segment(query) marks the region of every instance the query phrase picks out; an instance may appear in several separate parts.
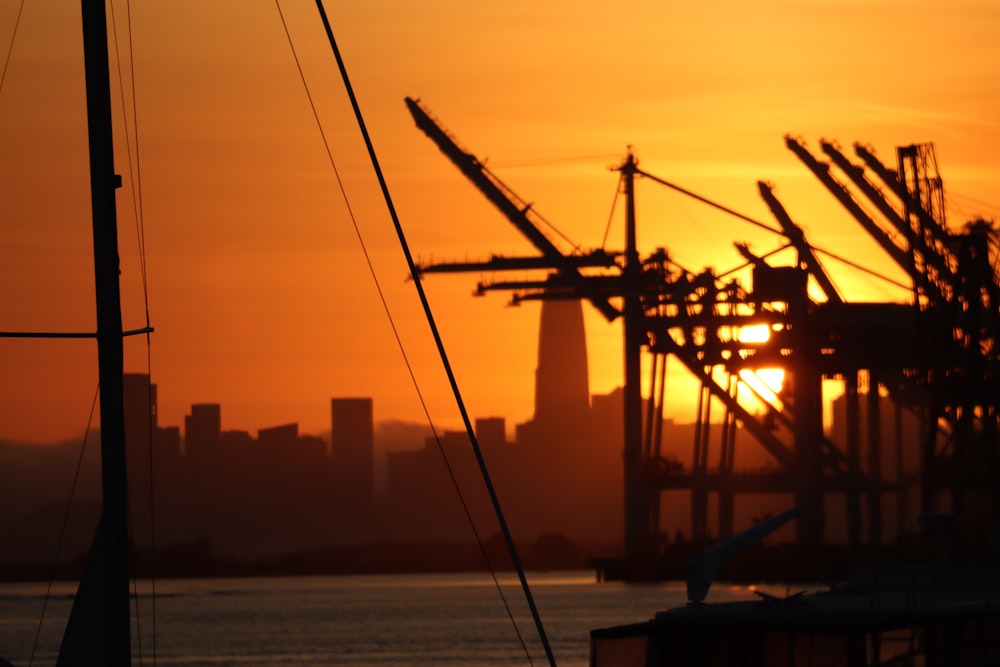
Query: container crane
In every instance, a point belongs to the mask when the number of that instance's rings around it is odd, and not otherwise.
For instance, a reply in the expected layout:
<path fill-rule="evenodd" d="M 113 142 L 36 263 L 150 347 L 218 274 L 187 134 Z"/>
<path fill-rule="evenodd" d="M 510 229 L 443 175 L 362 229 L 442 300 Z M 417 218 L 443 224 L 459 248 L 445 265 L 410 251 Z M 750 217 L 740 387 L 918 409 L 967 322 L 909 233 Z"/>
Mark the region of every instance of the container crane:
<path fill-rule="evenodd" d="M 532 210 L 532 206 L 518 196 L 498 178 L 474 155 L 463 150 L 446 130 L 430 116 L 417 100 L 407 97 L 405 103 L 417 125 L 459 169 L 507 218 L 542 254 L 544 261 L 564 276 L 583 297 L 589 300 L 608 321 L 614 321 L 622 313 L 608 301 L 607 297 L 597 292 L 579 272 L 583 260 L 575 260 L 563 254 L 540 229 L 546 222 Z M 602 262 L 607 258 L 599 257 Z"/>
<path fill-rule="evenodd" d="M 925 303 L 946 303 L 958 294 L 967 314 L 941 310 L 942 322 L 961 322 L 962 341 L 946 343 L 934 374 L 927 372 L 919 305 L 848 302 L 769 185 L 759 181 L 759 192 L 780 226 L 777 230 L 641 170 L 631 151 L 618 168 L 626 199 L 626 250 L 563 253 L 544 230 L 548 223 L 459 143 L 416 101 L 407 97 L 406 104 L 419 128 L 541 253 L 533 257 L 492 257 L 484 262 L 448 263 L 419 267 L 415 275 L 463 271 L 548 270 L 547 278 L 480 282 L 476 292 L 514 290 L 514 300 L 577 298 L 589 300 L 608 320 L 623 319 L 625 355 L 625 559 L 634 576 L 644 576 L 643 560 L 658 553 L 660 491 L 685 488 L 692 492 L 692 531 L 704 536 L 708 491 L 718 492 L 720 531 L 732 530 L 732 494 L 739 492 L 777 492 L 794 494 L 802 518 L 796 525 L 799 544 L 814 548 L 823 544 L 823 493 L 844 492 L 851 544 L 859 544 L 862 523 L 860 493 L 867 494 L 869 544 L 878 544 L 881 539 L 881 496 L 891 491 L 903 498 L 914 481 L 898 473 L 892 482 L 882 478 L 879 386 L 886 387 L 898 401 L 920 408 L 921 393 L 934 381 L 957 383 L 962 376 L 959 351 L 974 372 L 1000 377 L 1000 365 L 994 370 L 999 294 L 992 274 L 985 276 L 986 235 L 981 225 L 964 243 L 921 222 L 931 214 L 903 198 L 899 207 L 834 147 L 824 142 L 824 151 L 888 222 L 876 220 L 827 164 L 814 158 L 800 141 L 786 137 L 787 145 L 921 289 Z M 643 259 L 637 254 L 634 181 L 638 176 L 659 183 L 785 237 L 798 254 L 796 266 L 771 267 L 765 259 L 737 246 L 753 266 L 751 290 L 708 269 L 696 275 L 681 268 L 661 248 Z M 693 471 L 687 472 L 663 460 L 652 415 L 663 415 L 661 372 L 667 355 L 677 358 L 700 384 L 704 402 L 717 401 L 726 411 L 718 470 L 708 468 L 708 411 L 699 411 Z M 846 453 L 823 435 L 822 379 L 843 378 L 849 418 L 857 425 L 860 413 L 859 379 L 868 374 L 867 429 L 848 429 Z M 735 396 L 738 373 L 777 365 L 792 372 L 792 390 L 765 416 L 752 414 Z M 732 434 L 739 424 L 754 437 L 778 465 L 764 474 L 732 471 Z M 979 415 L 988 428 L 1000 409 L 969 397 L 929 412 L 972 432 L 969 415 Z M 638 361 L 643 349 L 654 355 L 645 435 Z M 954 475 L 936 469 L 943 458 L 927 455 L 924 466 L 931 476 L 923 486 L 939 488 Z M 765 323 L 772 335 L 763 343 L 742 342 L 734 331 Z M 918 232 L 924 240 L 926 260 L 915 266 L 909 239 Z M 885 168 L 879 174 L 893 194 L 907 193 L 906 187 Z M 824 302 L 812 302 L 805 287 L 811 274 L 826 297 Z M 926 189 L 933 181 L 918 175 L 905 179 Z M 963 276 L 962 266 L 978 266 L 976 277 Z M 937 418 L 927 416 L 928 441 L 932 423 L 937 438 Z M 867 465 L 861 466 L 862 441 L 867 441 Z M 719 381 L 719 368 L 728 374 L 728 381 Z M 978 293 L 981 306 L 969 308 Z M 977 356 L 976 347 L 993 350 Z"/>

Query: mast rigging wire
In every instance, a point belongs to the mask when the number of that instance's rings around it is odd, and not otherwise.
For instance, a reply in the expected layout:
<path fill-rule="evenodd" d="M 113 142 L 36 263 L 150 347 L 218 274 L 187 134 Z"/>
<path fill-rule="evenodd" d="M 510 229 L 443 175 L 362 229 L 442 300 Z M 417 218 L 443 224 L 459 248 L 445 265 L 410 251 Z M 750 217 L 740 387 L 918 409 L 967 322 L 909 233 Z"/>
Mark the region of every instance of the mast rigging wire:
<path fill-rule="evenodd" d="M 142 200 L 141 170 L 134 51 L 132 37 L 131 2 L 126 0 L 126 44 L 131 110 L 126 105 L 127 97 L 124 82 L 122 48 L 119 40 L 115 2 L 110 2 L 110 21 L 117 59 L 117 68 L 123 131 L 124 130 L 129 173 L 134 177 L 130 180 L 140 274 L 144 306 L 146 345 L 147 378 L 152 378 L 149 300 Z M 149 471 L 148 497 L 150 521 L 151 605 L 150 634 L 152 664 L 156 665 L 156 598 L 155 555 L 156 549 L 155 528 L 154 483 L 154 459 L 152 455 L 153 427 L 151 418 L 147 423 L 148 429 L 146 445 L 148 449 Z M 136 628 L 137 654 L 141 666 L 143 658 L 142 641 L 143 635 L 140 620 L 137 575 L 133 570 L 132 575 L 133 599 Z M 133 163 L 133 143 L 129 128 L 129 110 L 134 130 L 134 145 L 135 159 Z M 152 387 L 150 383 L 147 389 L 147 406 L 151 409 Z M 129 531 L 132 531 L 131 520 L 132 512 L 129 510 Z"/>
<path fill-rule="evenodd" d="M 146 271 L 146 242 L 145 225 L 142 213 L 142 173 L 139 148 L 139 116 L 136 103 L 135 80 L 135 51 L 132 40 L 132 3 L 126 0 L 125 6 L 126 24 L 126 45 L 127 57 L 122 57 L 122 48 L 118 38 L 118 23 L 114 2 L 110 3 L 111 28 L 118 60 L 118 89 L 121 102 L 122 125 L 125 133 L 125 152 L 128 157 L 129 184 L 132 195 L 132 209 L 135 217 L 136 243 L 139 259 L 139 274 L 142 285 L 143 311 L 146 318 L 146 376 L 152 379 L 152 342 L 149 334 L 152 330 L 149 325 L 149 287 Z M 146 444 L 149 463 L 149 486 L 146 493 L 149 503 L 149 529 L 151 574 L 150 617 L 151 658 L 154 666 L 156 661 L 156 515 L 154 502 L 155 458 L 152 454 L 153 440 L 153 420 L 147 420 L 147 430 Z M 143 658 L 141 620 L 143 616 L 139 612 L 138 575 L 132 571 L 133 603 L 135 607 L 136 639 L 136 649 L 140 666 Z M 125 78 L 122 71 L 123 63 L 127 64 L 131 96 L 125 94 Z M 151 408 L 152 391 L 147 385 L 146 405 Z M 129 111 L 131 115 L 134 135 L 129 132 Z M 131 518 L 133 514 L 129 511 L 129 531 L 132 531 Z M 134 137 L 135 161 L 131 157 Z M 130 98 L 132 103 L 129 110 L 126 100 Z"/>
<path fill-rule="evenodd" d="M 289 30 L 280 6 L 280 1 L 276 0 L 276 6 L 297 68 L 330 164 L 333 171 L 372 279 L 393 334 L 435 442 L 441 455 L 449 478 L 457 494 L 461 507 L 487 565 L 508 617 L 511 621 L 522 649 L 527 655 L 527 648 L 491 562 L 483 540 L 475 524 L 471 510 L 462 492 L 456 475 L 444 448 L 440 435 L 430 413 L 389 306 L 372 261 L 342 180 L 323 127 Z"/>
<path fill-rule="evenodd" d="M 522 566 L 489 474 L 468 413 L 445 349 L 425 292 L 420 281 L 415 279 L 414 284 L 422 305 L 455 399 L 460 412 L 498 521 L 520 581 L 525 596 L 550 665 L 555 667 L 556 663 Z M 316 5 L 321 17 L 340 72 L 386 204 L 412 276 L 417 274 L 417 268 L 409 248 L 357 100 L 326 13 L 322 0 L 316 0 Z"/>
<path fill-rule="evenodd" d="M 715 202 L 675 184 L 641 170 L 637 170 L 638 174 L 676 191 L 688 196 L 769 232 L 786 237 L 783 231 L 774 228 L 762 222 Z M 807 244 L 812 251 L 824 254 L 833 259 L 892 285 L 904 289 L 910 289 L 910 286 L 902 283 L 832 252 Z"/>
<path fill-rule="evenodd" d="M 3 66 L 2 71 L 0 71 L 0 93 L 2 93 L 3 88 L 11 58 L 14 45 L 25 3 L 25 0 L 21 0 L 15 20 L 14 25 Z"/>
<path fill-rule="evenodd" d="M 613 222 L 616 208 L 622 189 L 622 184 L 624 177 L 620 172 L 618 184 L 616 185 L 615 194 L 613 198 L 600 248 L 605 251 L 607 242 Z"/>
<path fill-rule="evenodd" d="M 783 232 L 755 219 L 706 198 L 675 184 L 653 175 L 638 168 L 636 173 L 667 187 L 704 203 L 769 232 L 784 236 Z"/>
<path fill-rule="evenodd" d="M 524 641 L 488 556 L 484 543 L 476 528 L 469 508 L 462 494 L 452 467 L 445 454 L 441 440 L 421 391 L 379 281 L 334 159 L 302 68 L 280 5 L 280 0 L 274 0 L 280 17 L 308 99 L 330 163 L 337 181 L 371 275 L 407 369 L 415 388 L 421 405 L 443 458 L 447 471 L 458 494 L 461 505 L 471 527 L 484 558 L 488 565 L 495 585 L 522 647 L 530 663 L 531 659 Z M 384 182 L 355 99 L 322 5 L 317 1 L 318 8 L 336 57 L 369 151 L 398 231 L 401 234 Z M 412 273 L 414 267 L 412 259 L 407 252 Z M 471 429 L 470 436 L 475 441 Z"/>
<path fill-rule="evenodd" d="M 97 408 L 100 389 L 99 384 L 95 390 L 75 469 L 55 550 L 52 560 L 52 570 L 48 579 L 46 590 L 42 600 L 42 605 L 29 659 L 29 667 L 34 663 L 34 659 L 37 652 L 48 603 L 51 598 L 52 588 L 56 573 L 56 566 L 61 555 L 64 542 L 68 529 L 71 512 L 84 460 L 88 438 L 92 431 L 93 421 Z"/>
<path fill-rule="evenodd" d="M 492 166 L 507 169 L 511 168 L 534 167 L 546 167 L 572 163 L 589 162 L 601 160 L 615 159 L 619 157 L 617 154 L 605 154 L 597 155 L 531 158 L 513 159 L 494 161 L 490 163 Z"/>
<path fill-rule="evenodd" d="M 127 116 L 125 109 L 125 95 L 119 56 L 119 87 L 123 108 L 122 112 L 128 150 L 130 173 L 134 172 L 136 176 L 133 192 L 133 203 L 136 220 L 141 279 L 145 306 L 145 326 L 138 329 L 122 331 L 122 337 L 138 334 L 146 334 L 147 364 L 147 374 L 151 377 L 150 333 L 154 330 L 150 327 L 148 286 L 146 276 L 146 262 L 142 216 L 137 116 L 135 89 L 134 54 L 132 39 L 130 2 L 126 2 L 129 39 L 127 45 L 129 56 L 132 97 L 133 122 L 136 127 L 136 161 L 133 169 L 131 145 L 129 138 Z M 99 386 L 95 392 L 76 470 L 70 489 L 69 498 L 53 560 L 53 565 L 58 559 L 68 526 L 70 512 L 82 464 L 88 436 L 90 432 L 100 390 Z M 0 338 L 96 338 L 97 333 L 69 332 L 14 332 L 2 331 Z M 25 2 L 21 0 L 0 77 L 0 92 L 2 92 Z M 33 663 L 37 648 L 54 577 L 54 571 L 49 580 L 28 664 Z M 152 586 L 152 655 L 154 666 L 156 662 L 156 610 L 155 577 Z M 113 30 L 116 53 L 120 53 L 113 1 L 111 7 L 111 25 Z M 137 626 L 139 617 L 136 577 L 133 572 L 132 580 Z M 152 510 L 153 479 L 152 460 L 150 456 L 150 505 Z M 140 665 L 142 658 L 140 631 L 138 648 Z M 152 423 L 150 422 L 149 444 L 152 444 Z M 151 532 L 155 532 L 154 525 L 151 512 Z M 151 551 L 155 554 L 155 541 Z"/>

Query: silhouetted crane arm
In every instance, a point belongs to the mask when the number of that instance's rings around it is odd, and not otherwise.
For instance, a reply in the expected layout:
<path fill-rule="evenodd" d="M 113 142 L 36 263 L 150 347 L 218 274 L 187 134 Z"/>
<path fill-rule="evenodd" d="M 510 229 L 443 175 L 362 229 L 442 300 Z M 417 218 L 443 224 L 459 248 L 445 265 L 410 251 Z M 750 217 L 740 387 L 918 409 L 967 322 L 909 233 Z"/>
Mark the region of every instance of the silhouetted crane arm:
<path fill-rule="evenodd" d="M 553 298 L 566 299 L 570 293 L 573 298 L 579 298 L 579 294 L 575 290 L 575 285 L 559 272 L 548 276 L 545 280 L 508 280 L 480 281 L 477 286 L 476 294 L 480 295 L 488 291 L 536 289 L 562 290 Z M 597 292 L 606 296 L 621 296 L 621 281 L 619 276 L 590 276 L 589 280 Z"/>
<path fill-rule="evenodd" d="M 910 274 L 911 263 L 906 252 L 899 247 L 896 243 L 861 207 L 846 188 L 830 174 L 829 165 L 816 160 L 806 148 L 794 138 L 786 135 L 786 144 L 852 215 L 893 260 L 905 271 Z"/>
<path fill-rule="evenodd" d="M 749 244 L 741 242 L 737 242 L 733 244 L 735 248 L 742 257 L 747 260 L 748 264 L 756 268 L 769 268 L 769 266 L 764 259 L 756 255 L 749 249 Z"/>
<path fill-rule="evenodd" d="M 856 153 L 871 170 L 875 172 L 900 200 L 906 209 L 917 216 L 928 242 L 934 246 L 942 257 L 949 258 L 951 253 L 948 249 L 949 232 L 943 225 L 924 209 L 922 205 L 912 197 L 901 180 L 897 171 L 890 169 L 883 164 L 873 152 L 857 142 L 854 146 Z"/>
<path fill-rule="evenodd" d="M 479 262 L 444 262 L 432 264 L 416 265 L 416 276 L 432 273 L 456 273 L 478 271 L 498 271 L 544 269 L 552 269 L 552 262 L 544 257 L 511 257 L 495 255 L 488 260 Z M 572 255 L 565 258 L 567 263 L 578 268 L 586 267 L 609 268 L 616 266 L 616 253 L 609 253 L 603 250 L 596 250 L 585 255 Z"/>
<path fill-rule="evenodd" d="M 830 142 L 822 141 L 821 148 L 878 209 L 882 214 L 900 233 L 912 243 L 924 262 L 932 267 L 938 276 L 953 285 L 955 278 L 949 260 L 950 253 L 944 245 L 940 243 L 934 230 L 937 225 L 924 229 L 930 233 L 922 234 L 914 233 L 909 224 L 888 201 L 881 190 L 865 177 L 863 168 L 854 165 Z M 914 281 L 925 287 L 926 276 L 914 276 Z"/>
<path fill-rule="evenodd" d="M 851 180 L 892 224 L 900 233 L 907 234 L 906 225 L 899 213 L 889 202 L 880 189 L 865 176 L 864 168 L 854 164 L 833 144 L 827 141 L 821 141 L 820 146 L 824 152 L 842 172 L 848 176 Z"/>
<path fill-rule="evenodd" d="M 924 208 L 920 203 L 914 199 L 901 179 L 898 172 L 884 165 L 872 150 L 857 142 L 854 146 L 856 154 L 863 160 L 868 167 L 873 170 L 903 203 L 907 206 L 910 211 L 916 214 L 925 228 L 932 229 L 936 235 L 943 239 L 947 238 L 949 234 L 946 228 L 928 212 Z"/>
<path fill-rule="evenodd" d="M 898 177 L 897 172 L 885 166 L 872 151 L 862 144 L 856 142 L 854 146 L 856 154 L 862 159 L 869 168 L 873 170 L 892 191 L 898 197 L 903 201 L 907 196 L 906 191 Z"/>
<path fill-rule="evenodd" d="M 856 153 L 882 180 L 912 212 L 916 214 L 925 229 L 933 230 L 934 234 L 941 240 L 947 239 L 949 235 L 948 230 L 928 213 L 918 201 L 914 200 L 899 177 L 898 172 L 885 166 L 872 151 L 860 143 L 855 143 L 854 148 Z"/>
<path fill-rule="evenodd" d="M 587 299 L 611 322 L 621 314 L 612 304 L 589 285 L 587 279 L 580 274 L 576 266 L 545 236 L 532 218 L 541 218 L 532 212 L 531 205 L 519 197 L 487 168 L 476 156 L 461 149 L 451 135 L 440 126 L 416 100 L 406 97 L 405 102 L 417 125 L 459 169 L 543 255 L 550 262 L 550 266 L 562 273 L 573 282 L 580 296 Z"/>
<path fill-rule="evenodd" d="M 839 293 L 813 251 L 812 247 L 806 242 L 803 230 L 795 223 L 791 219 L 786 210 L 774 194 L 770 186 L 762 181 L 758 181 L 758 188 L 762 197 L 781 226 L 785 235 L 796 249 L 800 261 L 804 263 L 807 269 L 813 276 L 826 296 L 827 300 L 834 303 L 843 303 L 843 299 Z"/>

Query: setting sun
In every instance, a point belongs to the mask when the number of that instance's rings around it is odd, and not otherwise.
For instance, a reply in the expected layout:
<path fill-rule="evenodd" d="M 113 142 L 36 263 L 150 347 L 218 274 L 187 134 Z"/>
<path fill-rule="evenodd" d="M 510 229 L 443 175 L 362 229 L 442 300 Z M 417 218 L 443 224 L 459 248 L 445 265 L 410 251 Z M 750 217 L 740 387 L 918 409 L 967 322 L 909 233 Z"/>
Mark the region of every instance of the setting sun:
<path fill-rule="evenodd" d="M 740 342 L 747 343 L 762 343 L 767 342 L 770 338 L 770 330 L 767 324 L 756 325 L 743 327 L 739 330 L 737 338 Z"/>

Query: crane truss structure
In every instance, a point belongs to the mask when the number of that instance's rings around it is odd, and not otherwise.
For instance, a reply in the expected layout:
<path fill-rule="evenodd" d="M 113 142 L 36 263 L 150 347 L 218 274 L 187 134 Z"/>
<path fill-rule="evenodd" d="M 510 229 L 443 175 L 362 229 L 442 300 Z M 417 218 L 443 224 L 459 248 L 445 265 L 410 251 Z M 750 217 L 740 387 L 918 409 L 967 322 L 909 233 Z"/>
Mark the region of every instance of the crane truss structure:
<path fill-rule="evenodd" d="M 832 142 L 820 143 L 828 162 L 815 158 L 801 141 L 786 136 L 786 144 L 912 281 L 912 303 L 847 302 L 822 266 L 816 252 L 765 182 L 758 183 L 760 193 L 798 259 L 791 266 L 773 266 L 737 243 L 752 269 L 749 286 L 709 268 L 695 275 L 679 267 L 664 249 L 640 258 L 636 245 L 634 182 L 637 177 L 649 179 L 734 213 L 640 169 L 631 151 L 618 168 L 626 201 L 625 250 L 562 253 L 543 231 L 543 219 L 437 122 L 417 100 L 405 100 L 418 126 L 541 253 L 531 257 L 496 257 L 477 263 L 434 264 L 418 267 L 419 274 L 536 269 L 547 272 L 541 279 L 479 283 L 478 292 L 512 291 L 514 301 L 557 298 L 586 299 L 609 321 L 622 318 L 625 366 L 624 393 L 625 577 L 653 576 L 667 546 L 660 523 L 661 493 L 677 488 L 691 493 L 691 530 L 695 543 L 708 537 L 708 494 L 717 493 L 719 537 L 733 533 L 734 497 L 745 492 L 789 493 L 798 507 L 797 544 L 808 549 L 824 544 L 824 495 L 835 491 L 845 498 L 849 543 L 860 544 L 867 514 L 867 544 L 879 545 L 883 541 L 882 497 L 894 493 L 901 508 L 910 492 L 917 489 L 921 512 L 945 509 L 967 516 L 1000 516 L 1000 493 L 995 492 L 1000 368 L 1000 289 L 994 268 L 996 240 L 990 223 L 978 218 L 956 233 L 945 224 L 943 190 L 931 144 L 898 148 L 898 169 L 887 168 L 868 146 L 854 146 L 862 165 L 850 161 Z M 667 459 L 660 442 L 667 357 L 678 360 L 701 384 L 692 463 L 688 471 Z M 896 428 L 897 470 L 883 471 L 880 393 L 891 397 L 897 417 L 905 410 L 919 416 L 920 442 L 903 442 Z M 742 374 L 779 367 L 792 388 L 761 412 L 746 407 L 737 390 Z M 842 382 L 847 423 L 846 446 L 838 447 L 823 433 L 823 379 Z M 733 468 L 735 435 L 739 427 L 750 433 L 777 464 L 766 471 L 738 471 Z M 723 406 L 717 466 L 709 466 L 711 405 Z M 899 468 L 902 448 L 920 448 L 920 471 L 909 476 Z M 651 355 L 647 399 L 643 399 L 641 365 L 641 354 Z M 766 328 L 768 336 L 750 340 L 742 332 Z M 811 298 L 807 285 L 812 277 L 824 299 Z"/>

